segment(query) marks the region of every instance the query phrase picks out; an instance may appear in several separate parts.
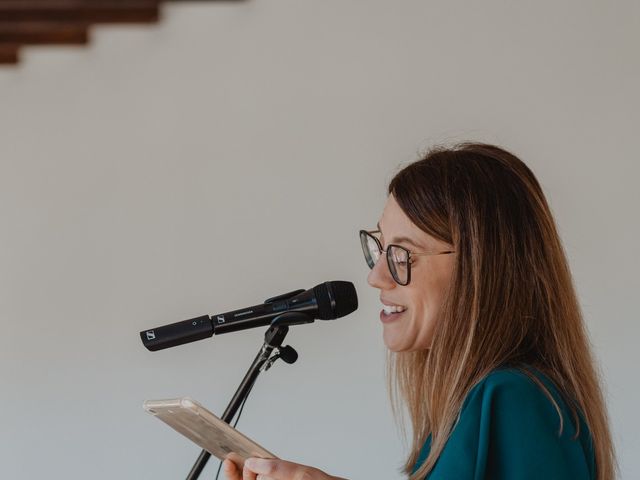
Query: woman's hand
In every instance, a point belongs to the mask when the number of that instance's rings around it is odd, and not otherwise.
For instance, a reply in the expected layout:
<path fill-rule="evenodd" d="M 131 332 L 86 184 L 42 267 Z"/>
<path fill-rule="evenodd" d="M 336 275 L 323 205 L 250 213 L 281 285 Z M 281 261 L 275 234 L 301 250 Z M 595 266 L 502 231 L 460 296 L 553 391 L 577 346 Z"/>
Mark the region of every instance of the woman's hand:
<path fill-rule="evenodd" d="M 338 477 L 331 476 L 315 468 L 278 459 L 272 459 L 250 458 L 245 461 L 244 466 L 242 470 L 232 461 L 228 459 L 224 461 L 223 466 L 225 474 L 228 480 L 345 480 Z"/>

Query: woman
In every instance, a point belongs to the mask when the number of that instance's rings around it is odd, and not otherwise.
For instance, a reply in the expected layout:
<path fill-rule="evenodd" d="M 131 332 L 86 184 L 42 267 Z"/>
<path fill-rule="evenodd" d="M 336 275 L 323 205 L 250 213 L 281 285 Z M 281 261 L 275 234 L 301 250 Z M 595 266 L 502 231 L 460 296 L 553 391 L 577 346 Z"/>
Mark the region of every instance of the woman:
<path fill-rule="evenodd" d="M 605 405 L 567 262 L 547 203 L 540 186 L 530 169 L 512 154 L 496 146 L 479 143 L 462 143 L 452 148 L 434 147 L 424 158 L 405 167 L 390 181 L 388 199 L 376 230 L 360 233 L 367 264 L 372 268 L 367 283 L 380 290 L 384 342 L 390 352 L 391 401 L 396 414 L 399 398 L 405 403 L 412 423 L 412 447 L 402 471 L 411 479 L 482 480 L 576 479 L 613 480 L 615 461 Z M 228 459 L 223 463 L 228 479 L 325 480 L 337 478 L 311 467 L 280 460 L 249 459 L 242 472 Z"/>

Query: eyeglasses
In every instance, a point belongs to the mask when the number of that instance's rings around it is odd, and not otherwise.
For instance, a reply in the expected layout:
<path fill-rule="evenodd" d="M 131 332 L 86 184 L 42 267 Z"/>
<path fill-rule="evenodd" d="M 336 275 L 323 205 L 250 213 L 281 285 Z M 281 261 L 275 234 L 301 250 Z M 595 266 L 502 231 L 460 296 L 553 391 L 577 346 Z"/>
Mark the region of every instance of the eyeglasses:
<path fill-rule="evenodd" d="M 369 268 L 373 269 L 382 253 L 386 253 L 387 263 L 393 278 L 399 285 L 404 286 L 408 285 L 411 279 L 411 265 L 413 262 L 412 257 L 422 255 L 439 255 L 455 253 L 454 251 L 448 251 L 428 253 L 420 252 L 412 252 L 401 246 L 393 244 L 388 245 L 386 250 L 383 249 L 379 239 L 372 234 L 381 233 L 379 229 L 371 231 L 360 230 L 359 235 L 365 259 Z"/>

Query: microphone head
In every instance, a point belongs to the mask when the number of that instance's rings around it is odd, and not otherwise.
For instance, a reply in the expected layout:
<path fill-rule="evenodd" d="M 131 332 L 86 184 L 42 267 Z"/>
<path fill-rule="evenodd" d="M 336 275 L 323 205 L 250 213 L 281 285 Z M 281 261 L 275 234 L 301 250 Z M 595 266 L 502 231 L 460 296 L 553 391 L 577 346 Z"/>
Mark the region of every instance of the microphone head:
<path fill-rule="evenodd" d="M 333 281 L 320 284 L 313 288 L 313 292 L 318 306 L 318 318 L 324 320 L 329 320 L 339 318 L 347 315 L 358 309 L 358 303 L 357 294 L 353 283 L 345 281 Z"/>

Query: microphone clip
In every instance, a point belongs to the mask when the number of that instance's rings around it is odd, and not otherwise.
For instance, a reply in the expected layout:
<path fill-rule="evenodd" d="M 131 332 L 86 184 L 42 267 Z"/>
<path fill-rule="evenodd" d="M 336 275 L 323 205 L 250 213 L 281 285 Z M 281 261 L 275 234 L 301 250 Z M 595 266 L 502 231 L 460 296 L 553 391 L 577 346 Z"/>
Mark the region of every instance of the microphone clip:
<path fill-rule="evenodd" d="M 289 345 L 281 346 L 284 339 L 288 331 L 289 326 L 309 323 L 313 323 L 314 319 L 310 316 L 301 312 L 286 312 L 273 319 L 269 328 L 265 334 L 265 342 L 263 349 L 268 346 L 275 350 L 275 354 L 266 360 L 261 369 L 263 371 L 268 370 L 278 358 L 282 358 L 285 363 L 292 364 L 297 361 L 298 355 L 295 349 Z"/>
<path fill-rule="evenodd" d="M 305 324 L 309 323 L 313 323 L 315 319 L 307 314 L 301 312 L 297 312 L 286 312 L 279 315 L 273 319 L 270 325 L 270 328 Z"/>

